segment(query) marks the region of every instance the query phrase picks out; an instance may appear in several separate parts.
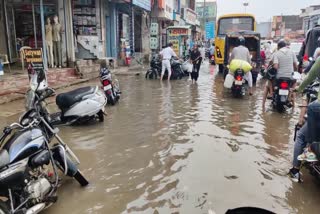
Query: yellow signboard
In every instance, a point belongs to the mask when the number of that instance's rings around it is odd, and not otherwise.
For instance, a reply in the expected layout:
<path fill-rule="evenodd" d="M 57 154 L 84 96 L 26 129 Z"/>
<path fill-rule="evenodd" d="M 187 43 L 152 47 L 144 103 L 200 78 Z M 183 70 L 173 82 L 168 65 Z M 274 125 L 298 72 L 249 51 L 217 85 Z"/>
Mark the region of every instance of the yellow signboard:
<path fill-rule="evenodd" d="M 24 59 L 28 65 L 28 68 L 31 68 L 35 70 L 42 70 L 44 68 L 43 59 L 43 53 L 41 48 L 36 48 L 38 49 L 25 49 L 24 52 Z"/>
<path fill-rule="evenodd" d="M 169 42 L 173 44 L 173 47 L 172 48 L 177 55 L 179 55 L 179 40 L 169 40 Z"/>

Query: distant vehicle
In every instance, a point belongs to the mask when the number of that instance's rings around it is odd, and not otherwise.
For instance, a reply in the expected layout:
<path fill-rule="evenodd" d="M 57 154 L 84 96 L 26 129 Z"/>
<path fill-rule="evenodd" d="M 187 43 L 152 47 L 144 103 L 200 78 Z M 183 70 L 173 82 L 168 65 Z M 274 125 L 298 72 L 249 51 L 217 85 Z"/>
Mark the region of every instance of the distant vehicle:
<path fill-rule="evenodd" d="M 298 57 L 300 50 L 302 46 L 302 43 L 291 43 L 290 45 L 290 49 L 294 52 L 297 57 Z"/>
<path fill-rule="evenodd" d="M 241 14 L 230 14 L 219 17 L 219 18 L 217 22 L 216 34 L 215 43 L 215 61 L 219 66 L 219 72 L 223 72 L 224 71 L 225 53 L 225 36 L 229 33 L 233 32 L 246 31 L 256 31 L 256 21 L 254 15 L 247 14 L 243 14 L 239 13 Z"/>

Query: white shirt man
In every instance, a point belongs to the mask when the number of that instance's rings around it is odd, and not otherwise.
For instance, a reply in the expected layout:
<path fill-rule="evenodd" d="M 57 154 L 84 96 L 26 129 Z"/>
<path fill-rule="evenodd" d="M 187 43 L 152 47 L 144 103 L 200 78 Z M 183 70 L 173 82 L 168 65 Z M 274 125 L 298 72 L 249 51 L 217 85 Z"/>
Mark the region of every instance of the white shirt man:
<path fill-rule="evenodd" d="M 162 57 L 162 69 L 161 76 L 160 80 L 162 81 L 166 68 L 168 71 L 168 80 L 170 80 L 171 76 L 171 68 L 170 59 L 173 57 L 177 57 L 176 53 L 173 51 L 172 46 L 173 46 L 172 43 L 169 43 L 167 48 L 164 48 L 160 53 L 160 54 Z"/>

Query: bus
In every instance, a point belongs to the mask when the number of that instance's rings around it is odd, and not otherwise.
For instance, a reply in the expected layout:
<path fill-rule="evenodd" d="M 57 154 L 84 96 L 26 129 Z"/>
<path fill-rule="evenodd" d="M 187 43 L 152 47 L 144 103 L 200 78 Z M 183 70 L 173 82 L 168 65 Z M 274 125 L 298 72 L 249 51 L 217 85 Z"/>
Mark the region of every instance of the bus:
<path fill-rule="evenodd" d="M 225 38 L 226 34 L 228 33 L 247 30 L 250 31 L 256 31 L 256 21 L 254 16 L 250 14 L 227 14 L 229 15 L 224 15 L 218 18 L 216 30 L 215 47 L 215 60 L 216 64 L 218 64 L 220 73 L 221 71 L 222 73 L 224 68 Z"/>

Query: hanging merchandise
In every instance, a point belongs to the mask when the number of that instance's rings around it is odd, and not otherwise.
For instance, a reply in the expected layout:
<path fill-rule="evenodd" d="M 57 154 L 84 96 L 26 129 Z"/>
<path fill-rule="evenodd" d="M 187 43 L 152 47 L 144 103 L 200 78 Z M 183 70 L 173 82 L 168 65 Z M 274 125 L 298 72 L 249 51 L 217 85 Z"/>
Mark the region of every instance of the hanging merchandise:
<path fill-rule="evenodd" d="M 1 58 L 0 60 L 0 75 L 4 75 L 3 67 Z"/>

